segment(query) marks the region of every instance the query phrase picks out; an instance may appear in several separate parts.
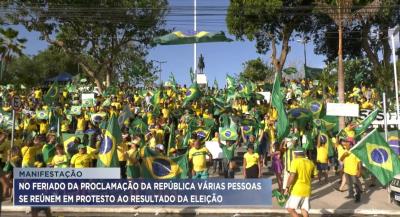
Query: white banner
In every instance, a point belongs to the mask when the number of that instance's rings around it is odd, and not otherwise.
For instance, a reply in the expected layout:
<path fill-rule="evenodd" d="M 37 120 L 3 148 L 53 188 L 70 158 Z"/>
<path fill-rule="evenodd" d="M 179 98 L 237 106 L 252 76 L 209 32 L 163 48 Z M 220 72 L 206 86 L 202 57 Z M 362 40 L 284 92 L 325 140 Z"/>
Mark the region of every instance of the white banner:
<path fill-rule="evenodd" d="M 206 141 L 205 144 L 206 148 L 209 150 L 213 157 L 213 159 L 221 159 L 225 156 L 223 156 L 223 152 L 219 145 L 218 141 Z"/>
<path fill-rule="evenodd" d="M 336 116 L 355 117 L 359 117 L 359 105 L 357 104 L 338 103 L 327 103 L 326 114 L 326 115 L 331 116 Z"/>
<path fill-rule="evenodd" d="M 256 92 L 264 96 L 264 99 L 268 102 L 266 103 L 270 103 L 271 97 L 271 92 Z"/>

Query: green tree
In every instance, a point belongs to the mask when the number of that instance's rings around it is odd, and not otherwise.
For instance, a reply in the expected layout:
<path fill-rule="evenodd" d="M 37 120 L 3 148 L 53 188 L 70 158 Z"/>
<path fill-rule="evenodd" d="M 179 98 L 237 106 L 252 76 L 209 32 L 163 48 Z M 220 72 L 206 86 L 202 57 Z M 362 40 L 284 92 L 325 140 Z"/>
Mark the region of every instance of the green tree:
<path fill-rule="evenodd" d="M 303 15 L 312 13 L 313 8 L 311 0 L 289 0 L 285 1 L 279 0 L 231 0 L 226 19 L 229 33 L 235 35 L 237 39 L 244 40 L 245 37 L 251 41 L 256 40 L 256 45 L 258 53 L 265 53 L 271 50 L 271 61 L 275 69 L 280 75 L 285 63 L 287 55 L 290 50 L 289 42 L 293 35 L 300 36 L 300 33 L 307 32 L 312 29 L 312 17 Z M 278 54 L 277 46 L 280 46 L 280 54 Z"/>
<path fill-rule="evenodd" d="M 0 52 L 1 64 L 0 81 L 3 82 L 3 75 L 6 70 L 6 67 L 12 60 L 14 58 L 17 56 L 22 56 L 23 54 L 23 50 L 25 47 L 24 43 L 25 44 L 27 40 L 23 38 L 18 38 L 18 36 L 19 32 L 11 28 L 4 29 L 0 28 Z"/>
<path fill-rule="evenodd" d="M 143 57 L 147 55 L 152 39 L 156 36 L 166 32 L 162 29 L 167 5 L 167 0 L 93 0 L 89 1 L 73 0 L 67 2 L 60 0 L 48 1 L 44 3 L 41 1 L 31 1 L 13 0 L 11 5 L 7 5 L 13 13 L 9 15 L 16 21 L 23 24 L 29 30 L 37 31 L 41 33 L 41 38 L 50 44 L 60 48 L 75 60 L 86 75 L 102 90 L 110 85 L 113 81 L 117 81 L 118 77 L 125 68 L 125 63 L 120 60 L 125 58 L 120 55 L 130 52 Z"/>
<path fill-rule="evenodd" d="M 369 1 L 363 1 L 343 0 L 328 0 L 326 1 L 317 1 L 317 5 L 316 10 L 328 16 L 332 19 L 336 25 L 338 29 L 338 67 L 337 71 L 338 79 L 338 95 L 339 103 L 344 103 L 345 85 L 345 74 L 343 62 L 343 31 L 346 24 L 351 24 L 355 20 L 360 17 L 367 18 L 375 14 L 379 11 L 380 0 L 375 0 L 369 4 Z M 344 128 L 345 123 L 344 121 L 344 117 L 339 117 L 339 127 L 340 129 Z"/>
<path fill-rule="evenodd" d="M 20 58 L 15 58 L 13 62 L 11 62 L 5 75 L 5 79 L 9 83 L 19 84 L 23 84 L 26 86 L 33 86 L 42 84 L 45 80 L 49 78 L 57 75 L 63 72 L 67 72 L 73 75 L 78 74 L 78 65 L 74 62 L 74 58 L 70 57 L 60 49 L 52 46 L 47 49 L 38 53 L 38 54 L 32 57 L 24 56 L 18 57 Z"/>
<path fill-rule="evenodd" d="M 249 80 L 256 83 L 258 82 L 262 82 L 267 81 L 272 82 L 274 78 L 274 70 L 269 65 L 265 63 L 259 58 L 247 61 L 243 64 L 244 68 L 243 71 L 239 74 L 239 78 L 242 80 Z"/>

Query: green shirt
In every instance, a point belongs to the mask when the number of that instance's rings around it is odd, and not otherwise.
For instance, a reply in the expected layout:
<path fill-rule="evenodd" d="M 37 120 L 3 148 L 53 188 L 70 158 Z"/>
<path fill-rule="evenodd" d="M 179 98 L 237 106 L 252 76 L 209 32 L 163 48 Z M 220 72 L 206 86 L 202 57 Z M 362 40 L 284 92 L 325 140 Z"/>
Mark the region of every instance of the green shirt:
<path fill-rule="evenodd" d="M 234 144 L 230 146 L 228 146 L 220 144 L 220 148 L 221 147 L 225 158 L 230 161 L 231 160 L 233 159 L 235 152 L 236 148 L 236 144 Z"/>

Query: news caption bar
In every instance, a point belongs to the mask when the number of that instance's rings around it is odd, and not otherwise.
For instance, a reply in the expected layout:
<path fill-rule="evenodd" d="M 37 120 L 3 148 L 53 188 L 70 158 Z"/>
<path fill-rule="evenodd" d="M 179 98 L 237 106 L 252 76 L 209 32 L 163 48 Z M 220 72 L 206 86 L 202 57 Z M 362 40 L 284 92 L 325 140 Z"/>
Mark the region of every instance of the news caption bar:
<path fill-rule="evenodd" d="M 271 191 L 272 179 L 210 179 L 204 180 L 182 179 L 164 180 L 142 179 L 130 179 L 132 180 L 119 179 L 119 168 L 98 168 L 76 169 L 64 168 L 66 169 L 49 169 L 45 168 L 37 169 L 22 169 L 18 168 L 13 172 L 16 174 L 14 182 L 15 189 L 14 194 L 14 206 L 101 206 L 136 205 L 145 206 L 149 205 L 198 206 L 209 206 L 213 205 L 226 206 L 240 205 L 245 206 L 272 206 Z"/>

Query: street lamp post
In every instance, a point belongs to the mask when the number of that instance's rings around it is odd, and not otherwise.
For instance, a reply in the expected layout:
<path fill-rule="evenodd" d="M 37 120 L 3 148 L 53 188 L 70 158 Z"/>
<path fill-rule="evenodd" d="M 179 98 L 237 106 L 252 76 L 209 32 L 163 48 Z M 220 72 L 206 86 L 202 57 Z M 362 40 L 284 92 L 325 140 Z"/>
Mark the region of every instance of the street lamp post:
<path fill-rule="evenodd" d="M 394 70 L 395 88 L 396 106 L 396 113 L 397 117 L 398 129 L 400 129 L 399 108 L 399 98 L 398 93 L 399 95 L 398 88 L 397 70 L 396 57 L 396 53 L 395 44 L 394 35 L 398 34 L 400 30 L 400 26 L 397 25 L 393 30 L 392 34 L 391 35 L 392 50 L 393 62 Z"/>
<path fill-rule="evenodd" d="M 153 61 L 159 64 L 159 69 L 160 67 L 159 72 L 159 82 L 161 86 L 162 83 L 161 76 L 162 68 L 162 64 L 166 63 L 166 61 L 159 61 L 155 60 Z"/>

